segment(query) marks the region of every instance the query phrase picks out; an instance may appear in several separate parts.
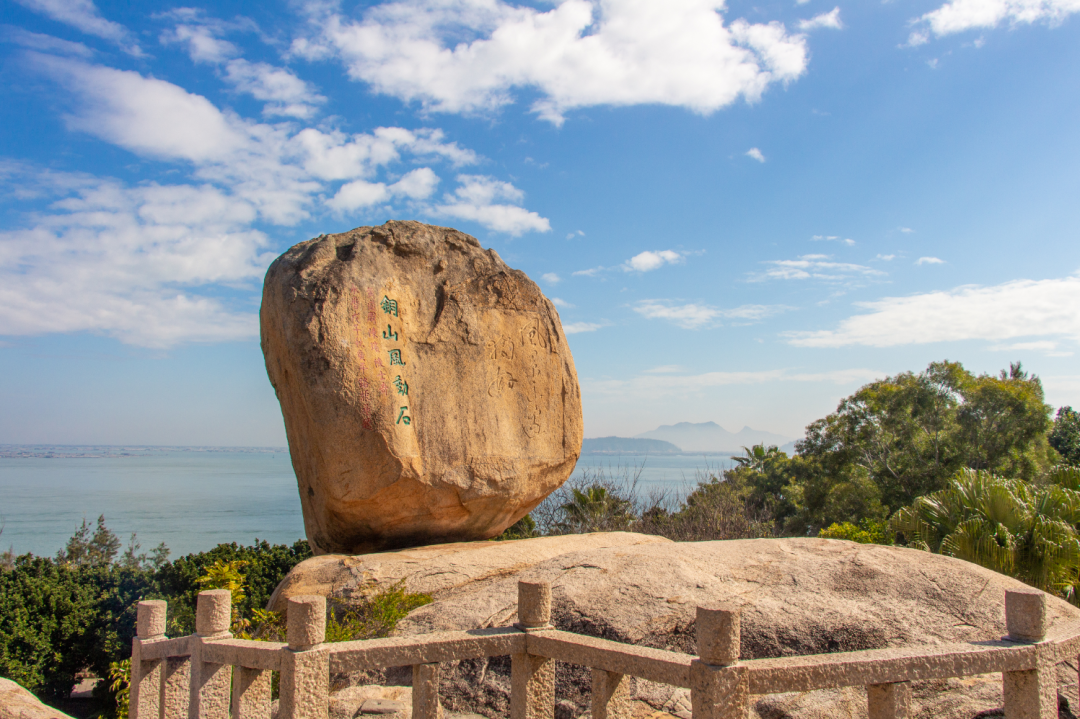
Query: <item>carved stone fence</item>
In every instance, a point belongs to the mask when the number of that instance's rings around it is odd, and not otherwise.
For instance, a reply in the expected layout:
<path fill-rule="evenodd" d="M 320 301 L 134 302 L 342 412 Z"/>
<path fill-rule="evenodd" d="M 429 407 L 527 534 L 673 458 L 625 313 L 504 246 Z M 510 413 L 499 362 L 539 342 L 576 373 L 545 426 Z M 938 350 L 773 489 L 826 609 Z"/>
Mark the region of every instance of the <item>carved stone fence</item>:
<path fill-rule="evenodd" d="M 895 719 L 908 716 L 912 681 L 1002 672 L 1005 716 L 1009 719 L 1050 719 L 1057 716 L 1056 664 L 1080 655 L 1080 622 L 1048 628 L 1046 595 L 1035 590 L 1006 591 L 1005 603 L 1008 637 L 993 641 L 739 661 L 740 613 L 728 607 L 698 607 L 696 619 L 697 656 L 641 647 L 556 630 L 550 625 L 551 585 L 519 582 L 518 624 L 508 627 L 324 644 L 326 603 L 322 596 L 297 596 L 288 601 L 287 643 L 238 640 L 230 635 L 231 597 L 227 590 L 204 591 L 198 596 L 196 635 L 171 639 L 165 637 L 166 601 L 139 602 L 137 636 L 133 643 L 130 719 L 237 719 L 270 719 L 272 672 L 280 672 L 278 719 L 327 719 L 330 674 L 402 666 L 413 667 L 413 719 L 440 719 L 439 691 L 440 663 L 496 656 L 511 656 L 511 719 L 551 719 L 554 714 L 554 661 L 592 668 L 592 719 L 622 719 L 628 715 L 628 676 L 690 689 L 694 719 L 746 719 L 753 695 L 857 686 L 866 686 L 870 719 Z"/>

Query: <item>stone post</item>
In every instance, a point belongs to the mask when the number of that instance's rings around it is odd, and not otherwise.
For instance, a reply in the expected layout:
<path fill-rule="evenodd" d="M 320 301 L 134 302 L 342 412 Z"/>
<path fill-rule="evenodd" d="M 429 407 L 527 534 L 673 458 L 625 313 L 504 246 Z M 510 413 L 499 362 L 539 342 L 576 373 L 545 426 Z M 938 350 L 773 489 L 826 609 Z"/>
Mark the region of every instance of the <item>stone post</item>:
<path fill-rule="evenodd" d="M 413 666 L 412 695 L 412 719 L 440 719 L 442 712 L 439 700 L 440 665 L 436 663 L 426 663 Z"/>
<path fill-rule="evenodd" d="M 592 673 L 592 706 L 591 715 L 592 719 L 630 719 L 630 702 L 629 681 L 621 674 L 593 668 Z"/>
<path fill-rule="evenodd" d="M 1037 647 L 1037 666 L 1032 670 L 1003 673 L 1004 710 L 1006 719 L 1056 719 L 1058 711 L 1055 667 L 1047 652 L 1042 651 Z M 1039 644 L 1046 635 L 1047 623 L 1046 594 L 1036 589 L 1006 590 L 1005 604 L 1006 622 L 1009 639 L 1019 642 Z"/>
<path fill-rule="evenodd" d="M 554 660 L 526 653 L 511 655 L 511 700 L 510 719 L 554 719 Z M 549 583 L 518 582 L 518 613 L 519 621 L 516 626 L 526 632 L 537 631 L 550 628 L 551 606 L 551 588 Z"/>
<path fill-rule="evenodd" d="M 741 636 L 740 629 L 741 623 L 739 610 L 731 606 L 697 607 L 696 632 L 699 658 L 691 663 L 691 700 L 694 719 L 747 719 L 750 707 L 748 675 L 745 667 L 738 664 Z"/>
<path fill-rule="evenodd" d="M 165 638 L 167 603 L 161 600 L 140 601 L 137 606 L 137 636 L 133 641 L 131 661 L 130 696 L 129 713 L 130 719 L 159 719 L 161 711 L 161 700 L 164 670 L 162 660 L 142 660 L 142 645 Z"/>
<path fill-rule="evenodd" d="M 231 620 L 231 594 L 227 589 L 201 591 L 197 597 L 196 620 L 196 636 L 191 638 L 190 692 L 188 710 L 188 719 L 229 719 L 232 666 L 203 661 L 203 646 L 217 640 L 231 638 L 229 631 Z"/>
<path fill-rule="evenodd" d="M 324 644 L 326 621 L 326 601 L 323 596 L 303 595 L 289 598 L 287 608 L 287 637 L 288 647 L 282 651 L 278 719 L 327 719 L 329 707 L 328 701 L 329 687 L 329 648 Z"/>
<path fill-rule="evenodd" d="M 271 716 L 272 703 L 271 688 L 272 672 L 268 670 L 262 670 L 239 666 L 234 668 L 233 673 L 231 708 L 232 719 L 267 719 Z"/>
<path fill-rule="evenodd" d="M 909 682 L 899 682 L 895 683 L 867 685 L 868 713 L 868 719 L 905 719 L 909 716 L 911 699 L 911 690 Z"/>

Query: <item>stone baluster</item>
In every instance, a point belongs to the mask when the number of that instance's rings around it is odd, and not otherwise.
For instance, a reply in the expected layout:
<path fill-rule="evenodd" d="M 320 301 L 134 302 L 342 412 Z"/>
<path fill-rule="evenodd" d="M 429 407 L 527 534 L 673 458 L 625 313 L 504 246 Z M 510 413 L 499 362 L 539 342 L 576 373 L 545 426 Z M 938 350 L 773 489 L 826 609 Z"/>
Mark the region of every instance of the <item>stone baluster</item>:
<path fill-rule="evenodd" d="M 137 606 L 137 635 L 132 645 L 129 713 L 130 719 L 160 719 L 164 667 L 164 663 L 161 659 L 149 660 L 142 660 L 143 645 L 165 639 L 167 603 L 161 600 L 140 601 Z"/>
<path fill-rule="evenodd" d="M 592 673 L 592 708 L 591 715 L 592 719 L 630 719 L 630 695 L 628 679 L 619 673 L 593 668 Z"/>
<path fill-rule="evenodd" d="M 739 664 L 741 636 L 741 622 L 739 609 L 727 606 L 705 607 L 698 606 L 696 617 L 696 633 L 698 656 L 691 664 L 691 700 L 694 719 L 747 719 L 750 707 L 748 674 L 745 667 Z"/>
<path fill-rule="evenodd" d="M 412 719 L 439 719 L 442 715 L 442 710 L 439 699 L 440 664 L 436 663 L 425 663 L 412 666 Z"/>
<path fill-rule="evenodd" d="M 233 669 L 233 677 L 231 707 L 231 713 L 232 719 L 269 719 L 271 715 L 272 703 L 271 683 L 272 679 L 272 671 L 238 666 Z"/>
<path fill-rule="evenodd" d="M 911 700 L 911 690 L 909 682 L 890 683 L 867 685 L 868 715 L 869 719 L 905 719 L 909 716 Z"/>
<path fill-rule="evenodd" d="M 326 601 L 323 596 L 303 595 L 289 598 L 287 608 L 287 638 L 288 646 L 282 653 L 278 719 L 327 719 L 329 708 L 328 700 L 329 688 L 329 648 L 324 644 L 326 623 Z"/>
<path fill-rule="evenodd" d="M 526 653 L 511 655 L 511 682 L 512 688 L 510 714 L 511 719 L 554 719 L 554 660 Z M 538 631 L 550 628 L 551 608 L 551 585 L 546 582 L 531 583 L 518 581 L 518 622 L 515 626 L 526 632 Z"/>
<path fill-rule="evenodd" d="M 1025 671 L 1003 672 L 1004 711 L 1006 719 L 1057 719 L 1058 710 L 1055 666 L 1049 652 L 1042 651 L 1037 646 L 1037 660 L 1035 669 Z M 1006 590 L 1005 604 L 1006 622 L 1009 640 L 1038 644 L 1045 638 L 1047 625 L 1046 594 L 1036 589 Z"/>
<path fill-rule="evenodd" d="M 217 640 L 231 638 L 230 628 L 231 620 L 231 594 L 227 589 L 201 591 L 197 597 L 196 618 L 196 635 L 190 638 L 191 657 L 188 714 L 189 719 L 229 719 L 232 666 L 203 660 L 204 646 Z"/>

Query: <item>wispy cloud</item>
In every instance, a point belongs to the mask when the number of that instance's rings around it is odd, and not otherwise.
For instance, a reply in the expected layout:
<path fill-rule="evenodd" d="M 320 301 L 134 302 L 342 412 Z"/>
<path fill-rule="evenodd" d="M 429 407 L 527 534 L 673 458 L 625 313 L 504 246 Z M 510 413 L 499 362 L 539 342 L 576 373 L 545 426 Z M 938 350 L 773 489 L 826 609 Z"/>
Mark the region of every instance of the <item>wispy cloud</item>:
<path fill-rule="evenodd" d="M 574 308 L 574 305 L 560 298 L 556 297 L 551 297 L 551 302 L 557 307 L 565 309 Z"/>
<path fill-rule="evenodd" d="M 915 27 L 908 39 L 909 46 L 917 46 L 928 42 L 931 34 L 939 37 L 974 29 L 993 29 L 1006 22 L 1012 26 L 1044 22 L 1052 26 L 1058 25 L 1069 15 L 1080 12 L 1080 4 L 1074 0 L 951 0 L 940 7 L 921 16 L 912 22 Z"/>
<path fill-rule="evenodd" d="M 754 102 L 773 83 L 790 83 L 806 71 L 808 52 L 804 35 L 791 34 L 778 22 L 752 24 L 741 18 L 725 25 L 722 5 L 698 0 L 674 0 L 661 4 L 617 0 L 596 4 L 565 0 L 540 9 L 496 0 L 480 3 L 449 4 L 435 0 L 403 0 L 370 6 L 358 21 L 339 13 L 335 3 L 309 3 L 311 34 L 294 42 L 293 55 L 315 58 L 337 57 L 347 66 L 351 77 L 366 83 L 375 91 L 420 104 L 427 110 L 460 113 L 489 112 L 514 101 L 515 91 L 529 88 L 541 95 L 530 108 L 543 119 L 559 125 L 571 109 L 600 105 L 667 104 L 707 115 L 742 98 Z"/>
<path fill-rule="evenodd" d="M 832 282 L 841 282 L 885 276 L 885 272 L 863 265 L 831 261 L 831 256 L 819 254 L 808 254 L 793 260 L 784 260 L 768 261 L 764 263 L 768 268 L 764 271 L 750 274 L 749 281 L 786 280 L 818 280 Z"/>
<path fill-rule="evenodd" d="M 566 239 L 569 240 L 584 236 L 585 234 L 582 230 L 577 230 L 567 234 Z"/>
<path fill-rule="evenodd" d="M 733 320 L 749 323 L 758 321 L 791 309 L 782 305 L 745 305 L 730 309 L 724 309 L 705 304 L 691 303 L 680 304 L 671 300 L 641 300 L 633 307 L 634 311 L 646 318 L 666 320 L 684 329 L 696 329 L 712 324 L 721 319 Z"/>
<path fill-rule="evenodd" d="M 943 264 L 946 262 L 939 258 L 927 256 L 924 256 L 917 259 L 915 263 L 916 265 L 939 264 Z"/>
<path fill-rule="evenodd" d="M 815 235 L 811 237 L 811 241 L 826 241 L 837 242 L 849 246 L 854 246 L 856 243 L 852 238 L 843 238 L 839 236 L 833 236 Z"/>
<path fill-rule="evenodd" d="M 546 282 L 552 284 L 557 284 L 562 280 L 557 273 L 545 273 L 540 276 Z"/>
<path fill-rule="evenodd" d="M 813 18 L 800 20 L 798 23 L 798 29 L 803 32 L 808 32 L 813 30 L 822 28 L 837 29 L 843 29 L 843 25 L 840 19 L 840 8 L 837 6 L 831 11 L 814 16 Z"/>
<path fill-rule="evenodd" d="M 1078 343 L 1080 338 L 1080 274 L 1061 279 L 1039 280 L 1018 280 L 994 286 L 964 286 L 952 290 L 889 298 L 855 305 L 870 311 L 843 320 L 835 330 L 789 332 L 785 334 L 791 344 L 808 347 L 838 347 L 854 345 L 885 347 L 965 340 L 989 340 L 997 342 L 1024 337 L 1066 338 Z"/>
<path fill-rule="evenodd" d="M 605 326 L 605 324 L 585 322 L 574 322 L 574 323 L 563 324 L 563 329 L 566 334 L 574 334 L 592 332 L 600 329 Z"/>
<path fill-rule="evenodd" d="M 86 34 L 101 38 L 112 42 L 131 55 L 139 56 L 144 55 L 136 42 L 134 42 L 130 32 L 121 24 L 105 19 L 91 0 L 15 0 L 26 7 L 47 17 L 75 28 Z"/>
<path fill-rule="evenodd" d="M 826 372 L 803 372 L 790 369 L 763 370 L 759 371 L 711 372 L 689 375 L 675 374 L 675 370 L 660 372 L 653 370 L 626 380 L 583 380 L 582 387 L 584 392 L 628 397 L 645 397 L 666 396 L 687 392 L 698 392 L 708 388 L 735 385 L 749 385 L 780 382 L 830 383 L 840 386 L 860 385 L 885 377 L 887 373 L 871 369 L 856 368 Z"/>

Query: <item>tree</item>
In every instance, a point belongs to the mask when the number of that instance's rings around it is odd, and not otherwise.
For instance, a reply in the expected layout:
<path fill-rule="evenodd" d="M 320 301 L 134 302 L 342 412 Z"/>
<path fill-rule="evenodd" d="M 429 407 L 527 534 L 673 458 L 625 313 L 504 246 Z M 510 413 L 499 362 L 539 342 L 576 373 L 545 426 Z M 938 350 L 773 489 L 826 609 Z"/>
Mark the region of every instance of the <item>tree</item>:
<path fill-rule="evenodd" d="M 1052 429 L 1049 435 L 1049 443 L 1059 454 L 1064 462 L 1069 465 L 1080 466 L 1080 414 L 1069 406 L 1065 406 L 1058 410 Z"/>
<path fill-rule="evenodd" d="M 1019 362 L 997 376 L 971 374 L 958 363 L 946 361 L 931 363 L 923 373 L 904 373 L 868 384 L 840 403 L 836 412 L 807 426 L 806 437 L 797 444 L 798 455 L 818 468 L 808 473 L 810 484 L 803 514 L 809 516 L 823 513 L 825 500 L 836 484 L 853 482 L 869 502 L 867 481 L 876 487 L 880 504 L 886 509 L 911 504 L 916 497 L 938 491 L 961 468 L 985 470 L 1029 481 L 1052 466 L 1055 456 L 1045 436 L 1050 427 L 1049 408 L 1044 402 L 1040 379 L 1023 371 Z"/>
<path fill-rule="evenodd" d="M 635 519 L 632 504 L 628 499 L 615 495 L 608 488 L 596 484 L 582 489 L 571 488 L 571 500 L 560 507 L 563 514 L 563 521 L 559 523 L 559 529 L 572 533 L 623 530 L 627 529 Z"/>
<path fill-rule="evenodd" d="M 900 534 L 910 546 L 966 560 L 1015 577 L 1042 590 L 1056 593 L 1078 604 L 1077 579 L 1080 566 L 1080 493 L 1056 481 L 1038 486 L 1016 479 L 1002 477 L 983 470 L 962 469 L 953 476 L 946 488 L 916 499 L 911 505 L 898 510 L 890 520 L 890 530 Z M 1063 477 L 1059 480 L 1075 482 L 1080 476 Z"/>

